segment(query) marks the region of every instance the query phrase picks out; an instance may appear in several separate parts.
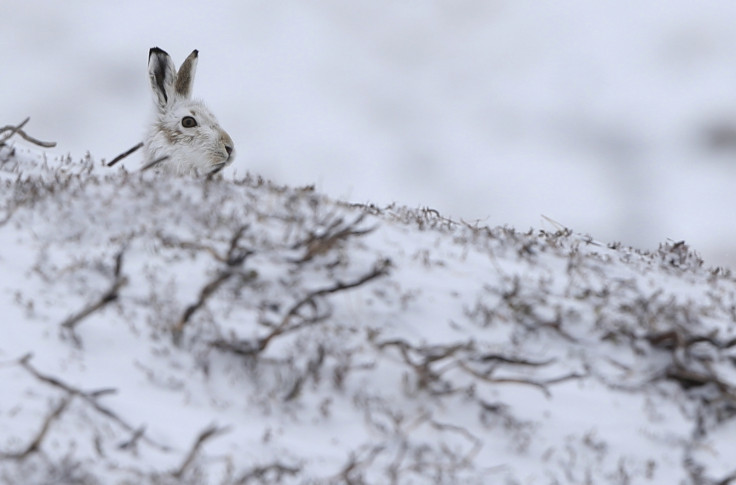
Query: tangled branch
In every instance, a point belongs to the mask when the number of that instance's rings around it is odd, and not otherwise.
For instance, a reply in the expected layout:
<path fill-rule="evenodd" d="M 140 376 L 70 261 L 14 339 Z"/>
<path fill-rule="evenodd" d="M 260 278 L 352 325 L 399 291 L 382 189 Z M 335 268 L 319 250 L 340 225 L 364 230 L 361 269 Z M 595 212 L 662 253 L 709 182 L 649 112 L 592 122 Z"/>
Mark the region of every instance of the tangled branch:
<path fill-rule="evenodd" d="M 200 291 L 197 301 L 191 304 L 187 307 L 177 323 L 173 326 L 172 331 L 173 337 L 175 342 L 179 342 L 184 328 L 194 314 L 205 305 L 209 298 L 228 280 L 234 275 L 238 273 L 235 269 L 242 265 L 245 261 L 253 252 L 249 250 L 241 248 L 238 243 L 245 231 L 248 229 L 249 225 L 243 225 L 236 230 L 231 238 L 226 256 L 218 256 L 217 252 L 210 248 L 210 252 L 215 255 L 216 259 L 225 263 L 226 267 L 217 273 L 214 278 L 205 285 Z M 252 279 L 257 275 L 254 271 L 246 275 L 248 279 Z"/>
<path fill-rule="evenodd" d="M 17 125 L 7 125 L 1 128 L 0 129 L 0 133 L 9 132 L 0 139 L 0 146 L 3 146 L 8 139 L 17 134 L 26 141 L 45 148 L 51 148 L 56 146 L 56 142 L 47 142 L 41 141 L 27 134 L 22 128 L 30 121 L 30 116 L 24 120 L 24 121 Z"/>
<path fill-rule="evenodd" d="M 294 262 L 301 263 L 306 262 L 319 255 L 327 253 L 339 243 L 351 237 L 365 235 L 375 230 L 375 227 L 365 228 L 358 228 L 367 214 L 363 213 L 358 216 L 355 220 L 349 223 L 345 224 L 342 218 L 337 218 L 321 231 L 310 233 L 306 239 L 293 245 L 293 250 L 304 246 L 305 250 L 304 256 Z"/>
<path fill-rule="evenodd" d="M 77 313 L 70 316 L 60 324 L 63 329 L 69 331 L 74 342 L 78 345 L 81 343 L 80 339 L 76 336 L 75 331 L 76 326 L 83 320 L 92 314 L 108 305 L 110 303 L 117 300 L 120 289 L 127 284 L 128 280 L 125 276 L 121 274 L 124 250 L 120 250 L 115 257 L 115 263 L 113 273 L 113 280 L 108 290 L 96 301 L 81 310 Z"/>
<path fill-rule="evenodd" d="M 366 483 L 363 477 L 363 470 L 371 466 L 385 448 L 383 445 L 377 445 L 361 451 L 365 451 L 364 456 L 358 457 L 355 451 L 351 452 L 346 464 L 342 468 L 334 477 L 332 477 L 329 483 L 353 485 L 363 485 Z"/>
<path fill-rule="evenodd" d="M 332 286 L 312 291 L 291 306 L 278 325 L 274 326 L 270 333 L 254 341 L 250 340 L 234 341 L 219 339 L 215 340 L 210 343 L 212 347 L 245 356 L 255 355 L 265 350 L 273 339 L 282 335 L 319 322 L 325 319 L 328 315 L 319 315 L 309 318 L 305 318 L 292 325 L 292 320 L 298 316 L 301 309 L 308 305 L 315 306 L 318 299 L 327 295 L 337 293 L 364 285 L 372 280 L 387 274 L 390 267 L 390 260 L 379 260 L 370 271 L 353 281 L 348 282 L 336 281 Z"/>
<path fill-rule="evenodd" d="M 533 379 L 521 377 L 494 377 L 491 375 L 492 371 L 484 373 L 476 370 L 471 367 L 466 363 L 459 361 L 458 363 L 459 367 L 472 376 L 489 383 L 498 384 L 518 384 L 531 386 L 541 390 L 545 397 L 551 397 L 552 395 L 548 387 L 551 385 L 565 382 L 571 380 L 585 378 L 587 374 L 582 374 L 574 372 L 564 375 L 548 379 Z"/>
<path fill-rule="evenodd" d="M 278 461 L 265 465 L 255 466 L 246 472 L 242 473 L 238 479 L 233 483 L 236 485 L 245 485 L 249 483 L 253 480 L 262 483 L 282 483 L 283 476 L 295 476 L 301 471 L 301 467 L 286 465 Z"/>
<path fill-rule="evenodd" d="M 101 405 L 97 400 L 99 397 L 116 392 L 116 390 L 108 388 L 94 391 L 85 391 L 70 385 L 55 377 L 43 374 L 30 364 L 33 354 L 27 354 L 17 361 L 23 368 L 37 379 L 68 394 L 70 398 L 77 396 L 90 405 L 98 412 L 116 423 L 128 432 L 135 433 L 139 433 L 140 427 L 135 427 L 126 422 L 111 410 Z M 142 440 L 148 444 L 163 451 L 171 450 L 166 446 L 159 444 L 147 437 L 143 436 Z"/>
<path fill-rule="evenodd" d="M 67 398 L 63 399 L 60 402 L 45 419 L 41 428 L 32 441 L 22 451 L 14 453 L 6 453 L 0 452 L 0 458 L 22 460 L 32 453 L 38 451 L 42 442 L 51 426 L 52 423 L 59 418 L 66 408 L 71 400 L 71 396 Z"/>
<path fill-rule="evenodd" d="M 180 467 L 174 472 L 171 473 L 174 478 L 180 479 L 194 460 L 200 449 L 206 441 L 218 435 L 228 432 L 230 428 L 221 428 L 214 425 L 210 425 L 199 434 L 186 457 Z"/>

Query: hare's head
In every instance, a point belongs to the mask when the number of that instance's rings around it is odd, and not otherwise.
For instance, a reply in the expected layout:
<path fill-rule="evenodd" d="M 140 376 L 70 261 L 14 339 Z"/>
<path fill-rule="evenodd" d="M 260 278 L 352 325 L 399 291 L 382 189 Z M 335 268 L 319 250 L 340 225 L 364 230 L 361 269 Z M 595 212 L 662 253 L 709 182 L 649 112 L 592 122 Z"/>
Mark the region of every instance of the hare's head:
<path fill-rule="evenodd" d="M 156 165 L 164 170 L 183 174 L 190 173 L 209 174 L 218 172 L 234 160 L 234 144 L 228 133 L 221 128 L 215 117 L 202 102 L 191 98 L 192 87 L 198 59 L 198 51 L 194 50 L 186 59 L 177 71 L 169 54 L 155 46 L 149 53 L 148 70 L 156 108 L 155 120 L 146 137 L 145 144 L 145 164 L 149 165 L 157 160 L 165 159 Z"/>

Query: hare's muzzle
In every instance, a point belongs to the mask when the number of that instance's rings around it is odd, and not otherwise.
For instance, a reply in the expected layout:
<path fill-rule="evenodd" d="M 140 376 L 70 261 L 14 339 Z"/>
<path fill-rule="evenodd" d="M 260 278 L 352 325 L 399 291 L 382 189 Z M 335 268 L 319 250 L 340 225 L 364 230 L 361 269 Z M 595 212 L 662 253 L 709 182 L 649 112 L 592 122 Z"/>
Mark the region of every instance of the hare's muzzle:
<path fill-rule="evenodd" d="M 234 156 L 234 145 L 233 141 L 230 136 L 226 132 L 222 132 L 220 139 L 221 144 L 222 144 L 227 155 L 227 161 L 231 161 Z"/>

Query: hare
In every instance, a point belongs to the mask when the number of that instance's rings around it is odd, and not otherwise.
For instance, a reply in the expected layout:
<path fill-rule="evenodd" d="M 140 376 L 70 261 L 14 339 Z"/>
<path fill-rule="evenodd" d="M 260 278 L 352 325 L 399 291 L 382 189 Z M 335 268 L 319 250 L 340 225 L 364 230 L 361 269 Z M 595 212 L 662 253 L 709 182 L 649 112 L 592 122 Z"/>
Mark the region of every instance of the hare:
<path fill-rule="evenodd" d="M 234 144 L 228 133 L 221 128 L 215 117 L 202 102 L 191 98 L 192 87 L 198 59 L 198 51 L 194 49 L 177 71 L 169 54 L 157 46 L 149 50 L 148 71 L 156 109 L 155 120 L 149 129 L 144 142 L 144 168 L 155 166 L 158 170 L 180 174 L 215 174 L 234 161 Z"/>

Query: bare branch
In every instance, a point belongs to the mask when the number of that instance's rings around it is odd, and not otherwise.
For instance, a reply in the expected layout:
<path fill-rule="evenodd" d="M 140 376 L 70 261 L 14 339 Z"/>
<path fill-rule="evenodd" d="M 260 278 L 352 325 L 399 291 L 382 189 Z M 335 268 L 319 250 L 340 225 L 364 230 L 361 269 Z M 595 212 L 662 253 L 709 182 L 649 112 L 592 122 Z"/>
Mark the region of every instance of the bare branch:
<path fill-rule="evenodd" d="M 7 131 L 11 132 L 0 140 L 0 144 L 5 141 L 14 135 L 19 131 L 30 121 L 30 117 L 28 117 L 18 125 L 7 125 L 1 128 L 0 129 L 0 133 Z"/>
<path fill-rule="evenodd" d="M 141 172 L 148 170 L 154 167 L 160 163 L 170 158 L 169 155 L 165 155 L 147 164 L 140 169 Z"/>
<path fill-rule="evenodd" d="M 186 250 L 199 251 L 205 251 L 212 255 L 214 259 L 224 263 L 227 259 L 218 253 L 213 247 L 198 243 L 199 242 L 182 241 L 170 236 L 165 235 L 158 231 L 156 235 L 163 246 L 174 248 L 178 248 Z"/>
<path fill-rule="evenodd" d="M 459 351 L 469 351 L 473 349 L 473 342 L 444 345 L 414 346 L 405 340 L 395 339 L 376 343 L 377 348 L 382 350 L 388 347 L 396 347 L 405 363 L 414 370 L 417 376 L 416 388 L 422 390 L 427 389 L 434 394 L 445 394 L 457 391 L 452 384 L 441 380 L 442 374 L 456 365 L 454 359 L 442 369 L 432 369 L 433 364 L 455 356 Z"/>
<path fill-rule="evenodd" d="M 298 474 L 302 469 L 298 467 L 285 465 L 279 462 L 276 462 L 266 465 L 257 466 L 242 474 L 234 483 L 237 485 L 247 485 L 251 480 L 255 480 L 261 483 L 282 483 L 282 479 L 285 475 L 294 476 Z"/>
<path fill-rule="evenodd" d="M 456 433 L 462 436 L 472 444 L 472 448 L 463 458 L 463 463 L 467 464 L 471 463 L 473 459 L 483 447 L 483 441 L 466 429 L 460 426 L 446 423 L 441 423 L 434 420 L 429 420 L 428 422 L 430 426 L 440 431 L 446 431 Z"/>
<path fill-rule="evenodd" d="M 376 445 L 365 450 L 365 457 L 361 458 L 357 457 L 355 451 L 351 452 L 347 462 L 336 476 L 332 477 L 329 483 L 334 483 L 350 485 L 365 485 L 362 474 L 362 470 L 371 466 L 379 454 L 383 452 L 385 448 L 383 445 Z"/>
<path fill-rule="evenodd" d="M 119 291 L 123 286 L 127 284 L 128 280 L 125 276 L 121 275 L 123 252 L 122 248 L 115 256 L 115 264 L 113 272 L 114 279 L 109 289 L 97 300 L 77 313 L 70 316 L 60 324 L 62 328 L 71 332 L 72 337 L 77 344 L 81 343 L 74 333 L 76 326 L 83 320 L 95 312 L 103 308 L 110 303 L 117 300 Z"/>
<path fill-rule="evenodd" d="M 338 281 L 333 285 L 329 287 L 313 291 L 295 304 L 284 317 L 279 327 L 285 327 L 291 318 L 296 315 L 303 306 L 312 302 L 317 297 L 350 289 L 360 286 L 376 278 L 387 274 L 391 262 L 387 260 L 382 260 L 375 264 L 372 270 L 356 280 L 347 283 Z"/>
<path fill-rule="evenodd" d="M 48 431 L 52 423 L 59 418 L 71 400 L 71 396 L 62 400 L 46 418 L 43 423 L 41 428 L 35 437 L 23 451 L 15 453 L 4 453 L 0 452 L 0 458 L 21 460 L 23 459 L 32 453 L 38 451 L 40 446 Z"/>
<path fill-rule="evenodd" d="M 121 278 L 115 280 L 112 286 L 102 295 L 98 301 L 85 308 L 78 313 L 70 316 L 60 325 L 67 329 L 73 330 L 82 320 L 105 306 L 109 303 L 117 299 L 119 289 L 127 283 L 127 278 Z"/>
<path fill-rule="evenodd" d="M 320 234 L 312 234 L 304 241 L 296 243 L 293 247 L 295 249 L 302 246 L 307 247 L 304 256 L 294 262 L 301 263 L 306 262 L 317 256 L 328 252 L 340 242 L 350 237 L 363 235 L 374 231 L 375 227 L 360 229 L 356 227 L 365 219 L 366 214 L 362 212 L 353 222 L 343 225 L 343 221 L 340 217 L 334 221 Z"/>
<path fill-rule="evenodd" d="M 224 428 L 220 428 L 213 424 L 201 432 L 198 436 L 182 464 L 177 471 L 171 473 L 174 478 L 180 479 L 195 458 L 200 449 L 206 441 L 220 434 L 227 433 L 230 429 L 229 427 Z"/>
<path fill-rule="evenodd" d="M 247 357 L 256 355 L 265 350 L 271 341 L 278 336 L 300 329 L 307 325 L 312 325 L 322 321 L 330 314 L 320 314 L 303 320 L 296 324 L 290 325 L 292 319 L 299 314 L 300 309 L 309 304 L 314 305 L 317 298 L 360 286 L 374 279 L 387 274 L 390 266 L 390 260 L 380 260 L 374 266 L 372 270 L 356 280 L 347 283 L 338 281 L 330 287 L 314 290 L 298 301 L 289 309 L 278 325 L 274 325 L 272 331 L 264 337 L 257 339 L 230 340 L 218 339 L 211 341 L 209 345 L 215 348 Z"/>
<path fill-rule="evenodd" d="M 11 125 L 7 125 L 1 128 L 0 129 L 0 133 L 8 131 L 10 132 L 0 139 L 0 146 L 4 145 L 5 140 L 6 141 L 16 134 L 20 135 L 25 140 L 42 147 L 49 148 L 56 146 L 56 142 L 47 142 L 41 141 L 25 133 L 22 129 L 30 120 L 30 116 L 18 125 L 15 126 Z"/>
<path fill-rule="evenodd" d="M 142 426 L 135 430 L 129 439 L 119 444 L 118 447 L 120 449 L 133 449 L 135 450 L 137 443 L 144 434 L 145 430 L 145 426 Z"/>
<path fill-rule="evenodd" d="M 688 369 L 680 364 L 676 363 L 671 365 L 664 371 L 663 376 L 676 381 L 685 389 L 702 386 L 708 384 L 712 384 L 716 386 L 723 395 L 733 401 L 736 401 L 736 389 L 713 373 L 706 374 Z"/>
<path fill-rule="evenodd" d="M 545 366 L 553 363 L 557 360 L 554 358 L 542 361 L 537 361 L 516 357 L 511 357 L 499 354 L 492 353 L 490 354 L 484 354 L 479 356 L 476 360 L 483 362 L 497 362 L 507 364 L 525 366 L 538 367 Z"/>
<path fill-rule="evenodd" d="M 125 152 L 117 156 L 109 162 L 107 163 L 107 167 L 111 167 L 120 161 L 133 153 L 142 147 L 145 143 L 141 142 L 136 145 Z"/>
<path fill-rule="evenodd" d="M 188 322 L 194 313 L 203 306 L 211 295 L 226 281 L 235 273 L 229 270 L 218 272 L 218 275 L 201 289 L 197 301 L 191 304 L 185 309 L 184 313 L 176 325 L 172 329 L 175 339 L 179 339 L 184 327 Z"/>
<path fill-rule="evenodd" d="M 226 282 L 229 278 L 239 273 L 233 269 L 243 264 L 247 257 L 254 253 L 247 249 L 242 248 L 237 244 L 244 233 L 250 225 L 243 225 L 236 230 L 230 240 L 228 251 L 226 257 L 221 257 L 212 248 L 202 247 L 209 250 L 219 261 L 224 261 L 227 267 L 219 272 L 214 278 L 201 289 L 197 301 L 191 304 L 185 309 L 184 313 L 176 325 L 173 326 L 172 331 L 175 342 L 179 340 L 184 327 L 196 311 L 200 309 L 217 290 L 220 286 Z M 251 272 L 246 275 L 248 279 L 256 277 L 256 272 Z"/>
<path fill-rule="evenodd" d="M 265 350 L 272 339 L 282 334 L 300 327 L 300 326 L 289 326 L 291 319 L 296 316 L 301 308 L 308 304 L 313 304 L 316 298 L 330 294 L 339 292 L 360 286 L 374 279 L 387 274 L 390 264 L 390 260 L 381 260 L 375 264 L 371 271 L 356 280 L 347 283 L 338 281 L 332 286 L 313 291 L 297 302 L 292 306 L 283 318 L 279 325 L 274 328 L 269 334 L 259 340 L 257 348 L 259 352 Z"/>
<path fill-rule="evenodd" d="M 459 367 L 475 377 L 490 383 L 498 384 L 499 383 L 507 383 L 529 385 L 540 389 L 546 397 L 551 397 L 551 393 L 548 388 L 549 385 L 560 383 L 568 380 L 584 378 L 585 374 L 572 373 L 559 377 L 543 380 L 537 380 L 518 377 L 491 377 L 490 375 L 481 373 L 470 367 L 462 361 L 458 361 Z"/>
<path fill-rule="evenodd" d="M 226 259 L 225 260 L 228 266 L 238 266 L 242 264 L 248 256 L 250 256 L 253 252 L 249 250 L 243 249 L 238 246 L 238 242 L 244 233 L 250 226 L 248 223 L 239 227 L 233 234 L 231 238 Z"/>
<path fill-rule="evenodd" d="M 43 374 L 33 367 L 30 363 L 33 354 L 27 354 L 17 361 L 23 368 L 40 381 L 62 390 L 71 396 L 78 396 L 93 407 L 98 412 L 111 419 L 125 430 L 134 433 L 138 428 L 134 427 L 122 419 L 111 410 L 101 405 L 96 399 L 102 395 L 110 394 L 113 390 L 107 389 L 92 391 L 84 391 L 68 384 L 55 377 Z M 163 451 L 170 451 L 169 447 L 157 443 L 149 438 L 144 436 L 142 440 L 148 444 L 157 448 Z"/>

